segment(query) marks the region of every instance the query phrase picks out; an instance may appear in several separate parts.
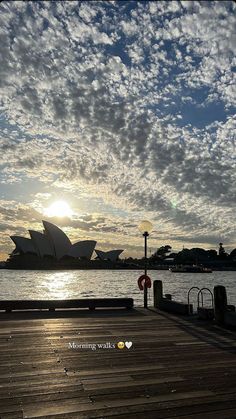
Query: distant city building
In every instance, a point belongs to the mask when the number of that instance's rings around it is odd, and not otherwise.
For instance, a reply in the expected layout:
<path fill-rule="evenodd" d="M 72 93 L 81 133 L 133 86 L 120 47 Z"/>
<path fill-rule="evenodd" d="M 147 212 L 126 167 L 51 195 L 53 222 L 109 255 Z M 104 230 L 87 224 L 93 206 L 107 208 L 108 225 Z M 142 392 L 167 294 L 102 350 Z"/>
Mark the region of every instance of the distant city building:
<path fill-rule="evenodd" d="M 16 247 L 12 253 L 12 255 L 21 254 L 32 254 L 42 258 L 46 256 L 50 256 L 58 260 L 62 259 L 64 257 L 80 258 L 90 260 L 96 245 L 96 241 L 92 240 L 79 241 L 73 244 L 64 232 L 57 226 L 47 221 L 43 221 L 44 233 L 36 231 L 28 230 L 31 238 L 27 238 L 19 236 L 10 236 Z"/>
<path fill-rule="evenodd" d="M 95 252 L 100 260 L 108 260 L 113 262 L 117 261 L 119 256 L 123 251 L 123 250 L 118 249 L 120 250 L 113 250 L 105 252 L 100 250 L 95 250 Z"/>

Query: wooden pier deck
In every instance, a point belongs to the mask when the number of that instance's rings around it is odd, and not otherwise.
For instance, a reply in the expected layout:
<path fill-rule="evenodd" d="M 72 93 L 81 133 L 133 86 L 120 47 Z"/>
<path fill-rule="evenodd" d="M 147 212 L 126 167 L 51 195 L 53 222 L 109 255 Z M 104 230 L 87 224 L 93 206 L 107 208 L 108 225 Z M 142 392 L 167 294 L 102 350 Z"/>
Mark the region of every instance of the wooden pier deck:
<path fill-rule="evenodd" d="M 39 312 L 30 314 L 20 313 L 0 313 L 0 419 L 36 418 L 69 418 L 88 419 L 97 418 L 116 419 L 160 419 L 164 418 L 193 419 L 236 419 L 236 332 L 224 330 L 212 324 L 193 320 L 153 311 L 138 309 L 136 310 L 101 310 L 94 312 L 85 311 L 75 312 Z M 107 343 L 116 344 L 120 341 L 132 342 L 132 347 L 123 349 L 113 348 L 108 349 L 71 348 L 72 344 L 82 345 Z"/>

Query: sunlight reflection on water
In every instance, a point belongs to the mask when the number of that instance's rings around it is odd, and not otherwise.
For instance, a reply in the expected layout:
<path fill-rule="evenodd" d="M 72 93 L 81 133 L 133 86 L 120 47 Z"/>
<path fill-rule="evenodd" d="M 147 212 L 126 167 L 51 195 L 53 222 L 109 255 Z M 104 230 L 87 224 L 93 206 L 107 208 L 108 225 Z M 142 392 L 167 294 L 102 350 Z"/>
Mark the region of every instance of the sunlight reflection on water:
<path fill-rule="evenodd" d="M 140 307 L 143 303 L 143 293 L 138 289 L 137 280 L 142 271 L 130 270 L 104 270 L 44 271 L 0 270 L 0 299 L 55 299 L 113 297 L 130 297 L 134 298 L 135 305 Z M 172 273 L 168 271 L 149 271 L 152 280 L 159 279 L 163 281 L 164 293 L 168 293 L 172 294 L 174 300 L 183 301 L 187 301 L 187 293 L 190 287 L 194 286 L 203 287 L 208 287 L 213 291 L 214 285 L 225 285 L 227 289 L 229 303 L 236 304 L 236 272 L 223 272 L 217 271 L 210 274 L 190 274 Z M 153 306 L 152 288 L 149 292 L 149 304 Z M 197 291 L 192 293 L 191 302 L 196 300 Z M 208 296 L 204 294 L 204 301 L 209 302 Z"/>

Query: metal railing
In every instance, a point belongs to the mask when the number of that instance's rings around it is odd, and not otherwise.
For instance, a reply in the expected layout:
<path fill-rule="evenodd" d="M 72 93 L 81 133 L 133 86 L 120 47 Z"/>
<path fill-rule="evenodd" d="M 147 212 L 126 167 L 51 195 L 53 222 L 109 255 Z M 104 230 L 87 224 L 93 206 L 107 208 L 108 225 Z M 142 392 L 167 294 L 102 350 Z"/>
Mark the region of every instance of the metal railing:
<path fill-rule="evenodd" d="M 201 291 L 199 287 L 195 286 L 194 286 L 190 288 L 187 295 L 188 312 L 189 316 L 191 314 L 190 311 L 190 294 L 193 289 L 196 289 L 200 292 Z M 202 306 L 203 304 L 203 294 L 202 296 Z"/>
<path fill-rule="evenodd" d="M 198 307 L 199 309 L 199 303 L 200 295 L 201 293 L 202 306 L 203 308 L 203 294 L 204 296 L 203 291 L 205 290 L 209 292 L 211 296 L 211 301 L 212 307 L 211 307 L 213 310 L 214 303 L 214 299 L 212 291 L 208 288 L 204 287 L 200 289 L 198 293 L 197 299 Z"/>

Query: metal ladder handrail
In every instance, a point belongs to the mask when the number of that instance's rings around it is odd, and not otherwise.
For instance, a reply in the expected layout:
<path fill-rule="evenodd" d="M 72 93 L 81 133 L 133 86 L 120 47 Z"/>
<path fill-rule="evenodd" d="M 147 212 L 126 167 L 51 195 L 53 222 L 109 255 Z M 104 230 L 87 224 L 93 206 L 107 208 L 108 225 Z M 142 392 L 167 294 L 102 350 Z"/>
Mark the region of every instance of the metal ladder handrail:
<path fill-rule="evenodd" d="M 188 312 L 189 315 L 190 313 L 190 292 L 194 289 L 200 290 L 199 291 L 199 292 L 201 291 L 199 287 L 195 286 L 194 286 L 190 288 L 187 295 Z M 202 300 L 202 307 L 203 305 L 203 294 L 201 294 Z"/>
<path fill-rule="evenodd" d="M 206 287 L 204 287 L 199 290 L 197 298 L 198 308 L 199 310 L 199 297 L 201 293 L 202 305 L 203 308 L 203 295 L 204 295 L 202 291 L 206 290 L 210 293 L 211 297 L 212 307 L 213 310 L 214 304 L 214 299 L 212 291 L 208 288 Z"/>

